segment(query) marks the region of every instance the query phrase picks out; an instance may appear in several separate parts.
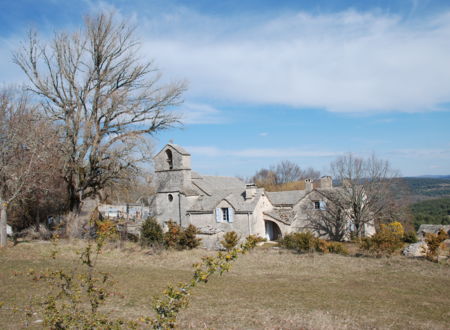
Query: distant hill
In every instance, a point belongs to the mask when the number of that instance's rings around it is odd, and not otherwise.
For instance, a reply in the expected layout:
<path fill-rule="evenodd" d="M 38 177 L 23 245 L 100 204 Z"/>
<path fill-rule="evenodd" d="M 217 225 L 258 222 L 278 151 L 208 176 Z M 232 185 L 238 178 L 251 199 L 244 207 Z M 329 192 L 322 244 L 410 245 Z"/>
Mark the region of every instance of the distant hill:
<path fill-rule="evenodd" d="M 444 179 L 450 179 L 450 175 L 421 175 L 423 176 L 418 176 L 418 178 L 427 178 Z"/>
<path fill-rule="evenodd" d="M 443 176 L 439 178 L 431 177 L 404 177 L 403 182 L 406 187 L 415 199 L 424 199 L 446 197 L 450 197 L 450 176 Z"/>

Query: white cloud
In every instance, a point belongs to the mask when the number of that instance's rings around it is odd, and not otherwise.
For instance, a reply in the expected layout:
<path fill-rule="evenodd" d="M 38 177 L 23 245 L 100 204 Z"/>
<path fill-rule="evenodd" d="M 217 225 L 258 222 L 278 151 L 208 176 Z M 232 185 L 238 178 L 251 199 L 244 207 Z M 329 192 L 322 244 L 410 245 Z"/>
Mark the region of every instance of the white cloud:
<path fill-rule="evenodd" d="M 141 25 L 148 30 L 143 45 L 145 54 L 152 54 L 160 67 L 172 77 L 187 78 L 190 82 L 190 95 L 258 104 L 281 104 L 298 107 L 315 107 L 337 112 L 380 112 L 392 110 L 410 112 L 439 110 L 442 104 L 450 101 L 450 67 L 449 63 L 450 45 L 450 13 L 443 13 L 438 16 L 424 18 L 420 21 L 409 21 L 397 16 L 381 13 L 348 11 L 331 14 L 290 13 L 266 19 L 254 17 L 241 17 L 237 19 L 207 17 L 191 11 L 184 9 L 171 15 L 149 21 Z M 163 34 L 153 38 L 149 27 L 156 27 Z M 169 32 L 163 33 L 165 26 Z"/>
<path fill-rule="evenodd" d="M 186 149 L 192 154 L 211 157 L 224 156 L 228 156 L 252 158 L 281 158 L 304 157 L 335 157 L 342 154 L 342 152 L 337 152 L 325 150 L 303 150 L 295 148 L 258 148 L 235 150 L 227 149 L 229 150 L 210 146 L 187 146 Z"/>
<path fill-rule="evenodd" d="M 392 155 L 407 157 L 423 159 L 450 159 L 450 149 L 428 148 L 430 149 L 399 149 L 392 151 Z"/>
<path fill-rule="evenodd" d="M 259 133 L 259 136 L 265 137 L 269 135 L 267 132 L 263 132 Z"/>
<path fill-rule="evenodd" d="M 186 124 L 217 124 L 224 123 L 228 121 L 224 116 L 221 111 L 207 104 L 194 103 L 186 102 L 180 108 L 182 118 L 182 122 Z"/>

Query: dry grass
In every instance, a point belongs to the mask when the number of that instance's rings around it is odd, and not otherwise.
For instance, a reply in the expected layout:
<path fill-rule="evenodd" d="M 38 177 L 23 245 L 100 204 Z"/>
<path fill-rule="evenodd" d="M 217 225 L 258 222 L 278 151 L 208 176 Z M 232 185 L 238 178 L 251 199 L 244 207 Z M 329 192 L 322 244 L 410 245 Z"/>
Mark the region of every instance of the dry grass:
<path fill-rule="evenodd" d="M 450 329 L 450 267 L 421 260 L 408 259 L 398 256 L 388 259 L 346 257 L 334 255 L 298 255 L 287 251 L 267 248 L 257 250 L 240 258 L 233 267 L 232 271 L 220 277 L 213 278 L 210 282 L 195 289 L 190 306 L 182 312 L 179 319 L 181 328 L 238 329 L 371 329 L 375 328 L 392 329 Z M 100 261 L 100 268 L 112 273 L 116 282 L 113 290 L 116 295 L 110 298 L 106 307 L 116 315 L 133 318 L 149 313 L 152 297 L 161 292 L 168 282 L 174 283 L 189 279 L 191 275 L 191 265 L 203 255 L 211 253 L 203 250 L 172 252 L 150 255 L 135 245 L 128 245 L 122 249 L 107 248 Z M 30 268 L 41 269 L 51 266 L 68 267 L 77 264 L 75 250 L 83 248 L 80 242 L 63 243 L 57 265 L 52 265 L 53 261 L 48 258 L 50 243 L 37 242 L 21 244 L 13 248 L 0 251 L 0 300 L 11 306 L 24 306 L 32 297 L 46 294 L 42 283 L 30 281 L 24 273 Z M 14 329 L 24 326 L 19 316 L 8 311 L 0 311 L 1 328 Z"/>

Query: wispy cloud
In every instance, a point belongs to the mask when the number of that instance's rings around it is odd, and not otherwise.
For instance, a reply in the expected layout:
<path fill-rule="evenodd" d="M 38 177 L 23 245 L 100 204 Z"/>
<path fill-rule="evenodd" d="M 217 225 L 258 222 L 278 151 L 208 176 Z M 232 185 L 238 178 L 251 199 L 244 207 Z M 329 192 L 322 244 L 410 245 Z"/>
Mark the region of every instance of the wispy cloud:
<path fill-rule="evenodd" d="M 412 22 L 398 16 L 377 12 L 359 12 L 351 10 L 337 13 L 315 15 L 303 12 L 280 15 L 269 18 L 248 17 L 236 19 L 209 17 L 185 9 L 151 20 L 145 26 L 158 26 L 157 31 L 168 30 L 157 37 L 153 37 L 148 33 L 144 42 L 145 53 L 149 53 L 156 57 L 166 72 L 187 78 L 190 82 L 192 95 L 262 104 L 281 104 L 298 107 L 314 107 L 336 112 L 366 112 L 400 111 L 411 112 L 439 110 L 442 104 L 450 101 L 450 66 L 447 61 L 450 50 L 450 12 Z"/>
<path fill-rule="evenodd" d="M 180 107 L 181 114 L 183 123 L 190 124 L 220 124 L 228 122 L 228 120 L 221 111 L 208 104 L 192 103 L 187 102 Z"/>
<path fill-rule="evenodd" d="M 304 157 L 335 157 L 344 153 L 339 152 L 324 150 L 320 151 L 314 150 L 304 150 L 293 148 L 257 148 L 236 150 L 228 149 L 223 149 L 211 146 L 187 146 L 186 149 L 193 154 L 211 157 L 224 156 L 230 156 L 252 158 L 281 158 Z"/>
<path fill-rule="evenodd" d="M 412 149 L 397 149 L 391 152 L 390 154 L 398 156 L 408 157 L 415 158 L 422 158 L 428 159 L 426 158 L 441 159 L 450 159 L 450 149 L 446 149 L 432 148 L 427 149 L 427 148 L 420 149 L 420 148 L 416 149 L 410 148 Z"/>

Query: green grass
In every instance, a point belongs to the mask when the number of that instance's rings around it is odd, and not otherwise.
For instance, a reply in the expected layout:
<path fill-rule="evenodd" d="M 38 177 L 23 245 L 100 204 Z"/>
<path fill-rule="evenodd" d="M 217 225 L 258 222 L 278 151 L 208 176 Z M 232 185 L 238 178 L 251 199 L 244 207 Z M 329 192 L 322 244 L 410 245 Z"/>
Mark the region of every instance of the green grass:
<path fill-rule="evenodd" d="M 210 282 L 195 289 L 189 307 L 179 315 L 179 328 L 240 329 L 299 329 L 367 329 L 371 328 L 394 329 L 449 329 L 450 322 L 450 267 L 422 260 L 409 259 L 399 256 L 388 259 L 346 257 L 337 255 L 298 255 L 281 249 L 263 248 L 240 257 L 230 272 L 213 278 Z M 109 298 L 105 308 L 122 317 L 133 318 L 150 313 L 152 297 L 162 291 L 169 282 L 175 283 L 189 279 L 192 273 L 191 265 L 202 256 L 211 252 L 198 249 L 193 251 L 165 252 L 159 255 L 150 255 L 136 246 L 128 245 L 126 249 L 107 249 L 100 258 L 99 269 L 112 273 L 116 284 L 112 289 L 114 296 Z M 43 242 L 25 243 L 0 251 L 0 300 L 7 306 L 25 306 L 32 296 L 44 296 L 46 291 L 44 283 L 31 281 L 24 273 L 29 269 L 43 269 L 47 267 L 71 267 L 78 264 L 74 250 L 81 249 L 82 243 L 61 243 L 59 257 L 56 262 L 48 258 L 51 244 Z M 3 329 L 16 329 L 24 326 L 22 314 L 0 309 L 0 321 Z"/>

